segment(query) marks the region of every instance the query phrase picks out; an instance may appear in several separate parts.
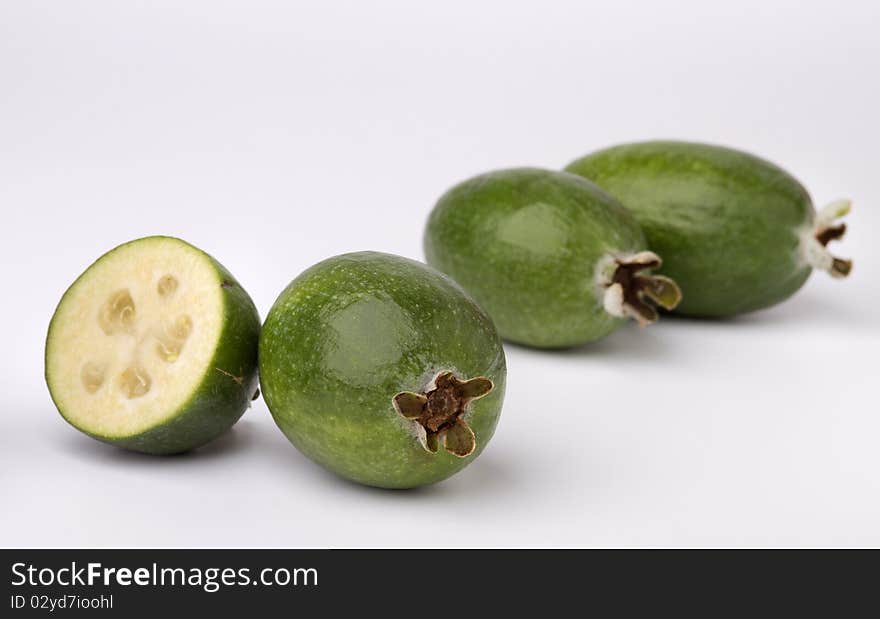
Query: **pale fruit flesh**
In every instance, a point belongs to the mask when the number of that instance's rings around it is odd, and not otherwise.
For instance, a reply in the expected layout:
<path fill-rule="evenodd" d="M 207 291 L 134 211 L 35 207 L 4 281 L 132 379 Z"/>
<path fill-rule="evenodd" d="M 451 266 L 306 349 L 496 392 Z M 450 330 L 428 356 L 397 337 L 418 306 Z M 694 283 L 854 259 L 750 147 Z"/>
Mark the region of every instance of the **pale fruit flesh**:
<path fill-rule="evenodd" d="M 156 238 L 123 246 L 100 259 L 72 286 L 60 304 L 52 323 L 47 350 L 47 375 L 53 396 L 63 415 L 74 425 L 89 433 L 109 438 L 135 436 L 173 417 L 180 411 L 211 370 L 211 363 L 223 326 L 222 281 L 210 258 L 198 250 L 175 239 Z"/>

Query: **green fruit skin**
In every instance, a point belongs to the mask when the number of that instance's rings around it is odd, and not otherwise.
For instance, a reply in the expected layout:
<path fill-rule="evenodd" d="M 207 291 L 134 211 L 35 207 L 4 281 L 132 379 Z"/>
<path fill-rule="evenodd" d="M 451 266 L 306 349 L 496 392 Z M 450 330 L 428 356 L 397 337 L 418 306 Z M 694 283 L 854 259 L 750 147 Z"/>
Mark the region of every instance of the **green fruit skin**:
<path fill-rule="evenodd" d="M 800 234 L 811 227 L 815 213 L 809 194 L 796 179 L 770 162 L 737 150 L 705 144 L 668 141 L 654 141 L 617 146 L 588 155 L 571 163 L 565 170 L 586 177 L 605 189 L 635 214 L 646 235 L 650 249 L 663 257 L 662 273 L 677 281 L 684 297 L 675 311 L 688 316 L 724 317 L 772 306 L 793 295 L 808 279 L 812 269 L 802 256 Z"/>
<path fill-rule="evenodd" d="M 410 488 L 438 482 L 456 473 L 476 458 L 492 437 L 501 409 L 505 389 L 506 367 L 502 345 L 490 319 L 452 280 L 420 263 L 388 254 L 363 252 L 332 257 L 303 272 L 283 291 L 267 316 L 260 340 L 260 369 L 262 394 L 278 426 L 301 452 L 327 469 L 358 483 L 385 488 Z M 462 378 L 489 377 L 495 385 L 489 394 L 472 402 L 464 418 L 476 435 L 476 450 L 466 458 L 455 457 L 442 448 L 433 454 L 422 448 L 413 430 L 413 422 L 403 418 L 393 409 L 392 398 L 401 391 L 419 392 L 441 370 L 452 370 Z"/>
<path fill-rule="evenodd" d="M 575 175 L 538 169 L 526 168 L 490 172 L 458 184 L 440 198 L 429 217 L 424 238 L 424 250 L 428 263 L 457 280 L 491 316 L 503 338 L 514 342 L 540 348 L 568 347 L 600 339 L 624 323 L 603 308 L 602 289 L 596 284 L 597 264 L 610 255 L 629 255 L 646 249 L 645 237 L 633 217 L 616 200 L 595 185 Z"/>
<path fill-rule="evenodd" d="M 217 272 L 224 300 L 224 319 L 218 347 L 203 380 L 177 414 L 163 423 L 136 435 L 125 437 L 102 436 L 75 426 L 78 430 L 100 441 L 138 452 L 155 455 L 169 455 L 183 453 L 201 446 L 220 436 L 233 426 L 248 408 L 258 387 L 258 346 L 261 320 L 251 298 L 229 271 L 212 257 L 198 250 L 210 259 Z M 95 264 L 119 249 L 133 243 L 148 242 L 153 239 L 174 238 L 157 236 L 134 240 L 112 250 L 97 260 Z M 50 394 L 61 415 L 69 422 L 57 399 L 52 395 L 50 385 Z M 49 327 L 46 351 L 48 357 L 48 342 L 51 337 L 55 315 Z"/>

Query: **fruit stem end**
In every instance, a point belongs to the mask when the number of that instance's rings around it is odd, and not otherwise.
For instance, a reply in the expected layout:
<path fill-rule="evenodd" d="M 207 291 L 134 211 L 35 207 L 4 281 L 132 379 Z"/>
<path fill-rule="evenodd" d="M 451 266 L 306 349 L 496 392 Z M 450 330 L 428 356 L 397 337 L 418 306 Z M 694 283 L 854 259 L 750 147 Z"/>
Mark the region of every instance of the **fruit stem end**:
<path fill-rule="evenodd" d="M 441 442 L 446 450 L 454 456 L 463 458 L 472 454 L 477 447 L 474 433 L 463 417 L 468 410 L 470 402 L 486 395 L 495 387 L 490 379 L 481 376 L 467 380 L 460 380 L 450 371 L 442 371 L 420 392 L 401 392 L 395 395 L 391 402 L 397 413 L 412 423 L 420 443 L 425 450 L 431 453 L 436 453 Z"/>
<path fill-rule="evenodd" d="M 815 269 L 822 270 L 828 273 L 835 278 L 844 278 L 850 274 L 853 265 L 852 260 L 837 258 L 826 248 L 829 242 L 842 239 L 847 229 L 845 223 L 835 223 L 851 211 L 851 201 L 844 199 L 833 201 L 821 209 L 816 216 L 814 226 L 804 238 L 802 243 L 804 248 L 806 262 Z"/>
<path fill-rule="evenodd" d="M 641 327 L 655 322 L 659 317 L 657 306 L 671 311 L 678 305 L 682 297 L 681 290 L 675 282 L 666 276 L 647 274 L 642 272 L 659 268 L 662 264 L 660 257 L 653 252 L 645 251 L 624 257 L 611 257 L 602 268 L 600 277 L 604 287 L 603 300 L 604 309 L 610 314 L 617 317 L 630 317 L 636 320 Z"/>

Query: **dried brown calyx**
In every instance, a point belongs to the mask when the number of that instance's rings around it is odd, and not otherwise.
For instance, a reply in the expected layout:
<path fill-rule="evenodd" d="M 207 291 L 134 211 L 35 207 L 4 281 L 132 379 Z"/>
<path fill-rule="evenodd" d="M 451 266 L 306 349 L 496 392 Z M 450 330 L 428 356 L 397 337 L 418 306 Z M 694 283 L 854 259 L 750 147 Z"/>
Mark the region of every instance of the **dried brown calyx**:
<path fill-rule="evenodd" d="M 658 320 L 657 306 L 670 310 L 675 308 L 681 300 L 682 294 L 677 284 L 666 276 L 644 273 L 662 266 L 661 258 L 649 250 L 626 257 L 613 259 L 613 263 L 605 267 L 605 274 L 602 278 L 605 289 L 603 303 L 607 312 L 615 316 L 621 317 L 630 316 L 643 326 Z"/>
<path fill-rule="evenodd" d="M 818 212 L 812 232 L 812 239 L 816 242 L 808 244 L 807 260 L 813 267 L 826 271 L 834 277 L 842 278 L 848 276 L 852 269 L 852 260 L 836 258 L 825 248 L 829 242 L 843 238 L 846 231 L 846 224 L 835 221 L 848 214 L 851 208 L 851 201 L 843 199 L 835 201 L 825 206 Z"/>
<path fill-rule="evenodd" d="M 470 402 L 486 395 L 494 388 L 492 381 L 484 376 L 462 381 L 449 371 L 443 371 L 436 375 L 422 393 L 402 392 L 396 394 L 392 400 L 395 410 L 406 419 L 413 422 L 420 442 L 427 451 L 436 454 L 441 440 L 446 450 L 455 456 L 463 458 L 473 453 L 476 447 L 475 435 L 463 417 L 468 409 Z"/>

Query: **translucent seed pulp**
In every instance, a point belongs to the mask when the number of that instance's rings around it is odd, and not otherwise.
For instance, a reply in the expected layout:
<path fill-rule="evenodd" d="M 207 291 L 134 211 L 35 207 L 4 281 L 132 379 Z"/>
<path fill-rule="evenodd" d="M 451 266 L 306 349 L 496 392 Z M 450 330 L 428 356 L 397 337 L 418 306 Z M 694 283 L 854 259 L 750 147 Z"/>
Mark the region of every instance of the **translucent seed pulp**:
<path fill-rule="evenodd" d="M 119 333 L 133 333 L 135 318 L 135 307 L 134 302 L 128 289 L 122 289 L 112 294 L 101 308 L 98 317 L 99 324 L 106 335 L 113 335 Z"/>
<path fill-rule="evenodd" d="M 191 318 L 187 315 L 181 315 L 172 323 L 163 323 L 161 333 L 156 335 L 158 342 L 156 351 L 163 360 L 169 363 L 175 362 L 179 357 L 182 351 L 184 345 L 192 330 L 193 324 Z"/>
<path fill-rule="evenodd" d="M 179 358 L 182 348 L 181 346 L 174 342 L 167 342 L 160 340 L 157 344 L 156 351 L 160 358 L 169 363 L 173 363 Z"/>
<path fill-rule="evenodd" d="M 97 322 L 106 336 L 124 335 L 128 336 L 137 335 L 137 316 L 135 304 L 129 289 L 119 289 L 110 295 L 100 308 L 97 317 Z M 155 349 L 160 358 L 169 363 L 177 361 L 193 329 L 193 321 L 189 315 L 183 314 L 173 320 L 163 319 L 159 324 L 148 327 L 147 333 L 152 333 L 157 341 Z M 142 342 L 138 342 L 132 354 L 132 359 L 127 368 L 118 375 L 115 381 L 116 386 L 126 398 L 131 399 L 142 397 L 150 391 L 152 384 L 151 376 L 145 367 L 136 361 L 139 357 Z M 81 368 L 80 377 L 83 387 L 88 393 L 93 394 L 100 390 L 105 383 L 108 364 L 88 360 Z M 173 275 L 167 274 L 159 279 L 156 285 L 156 293 L 164 301 L 173 296 L 179 287 L 179 282 Z"/>
<path fill-rule="evenodd" d="M 157 291 L 160 297 L 165 298 L 170 297 L 177 290 L 179 283 L 175 277 L 171 275 L 164 275 L 159 281 L 157 285 Z"/>
<path fill-rule="evenodd" d="M 132 399 L 143 396 L 148 393 L 151 387 L 151 379 L 146 370 L 142 366 L 134 365 L 127 368 L 120 376 L 118 381 L 120 389 L 127 398 Z"/>
<path fill-rule="evenodd" d="M 191 332 L 193 324 L 191 318 L 187 315 L 180 315 L 175 322 L 172 328 L 172 335 L 179 340 L 184 340 L 188 338 Z"/>
<path fill-rule="evenodd" d="M 104 365 L 89 361 L 84 364 L 81 370 L 80 377 L 84 387 L 88 393 L 93 394 L 97 392 L 104 383 L 106 368 Z"/>

